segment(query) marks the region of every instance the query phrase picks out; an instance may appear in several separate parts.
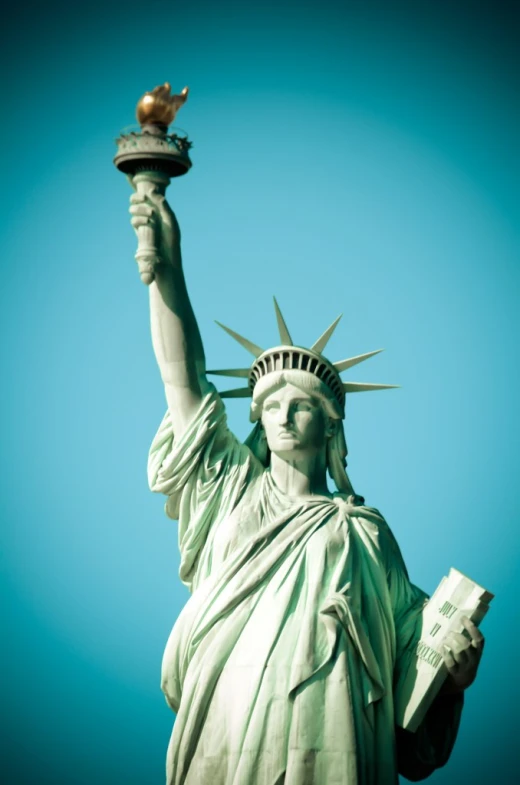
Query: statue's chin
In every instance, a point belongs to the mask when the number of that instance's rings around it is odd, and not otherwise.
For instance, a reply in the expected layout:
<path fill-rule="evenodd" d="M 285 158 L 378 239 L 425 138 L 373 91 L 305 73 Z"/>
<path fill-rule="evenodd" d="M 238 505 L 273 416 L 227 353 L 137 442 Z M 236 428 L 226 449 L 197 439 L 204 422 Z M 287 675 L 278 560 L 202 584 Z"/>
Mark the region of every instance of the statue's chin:
<path fill-rule="evenodd" d="M 299 438 L 293 434 L 285 434 L 283 435 L 278 435 L 273 438 L 268 440 L 269 447 L 272 453 L 276 454 L 290 452 L 301 449 L 301 442 Z"/>
<path fill-rule="evenodd" d="M 300 461 L 306 458 L 314 458 L 321 450 L 314 447 L 302 446 L 297 438 L 291 439 L 285 437 L 282 439 L 277 439 L 273 444 L 269 444 L 270 451 L 279 458 L 286 461 Z"/>

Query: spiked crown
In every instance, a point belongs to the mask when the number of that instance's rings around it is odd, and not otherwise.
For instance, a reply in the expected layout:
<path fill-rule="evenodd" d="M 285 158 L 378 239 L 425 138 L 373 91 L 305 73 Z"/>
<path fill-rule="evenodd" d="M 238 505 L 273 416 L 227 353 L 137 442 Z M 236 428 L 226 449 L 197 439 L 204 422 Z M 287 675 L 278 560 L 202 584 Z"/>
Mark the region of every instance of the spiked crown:
<path fill-rule="evenodd" d="M 208 371 L 209 374 L 248 379 L 248 386 L 220 392 L 221 398 L 235 398 L 252 397 L 257 382 L 263 377 L 272 372 L 286 370 L 300 370 L 308 372 L 320 379 L 332 392 L 343 413 L 346 393 L 396 388 L 396 385 L 347 382 L 342 382 L 339 374 L 382 351 L 381 349 L 332 363 L 321 354 L 341 318 L 341 315 L 332 323 L 310 348 L 295 346 L 275 298 L 273 298 L 280 337 L 281 345 L 265 350 L 219 322 L 216 323 L 255 357 L 253 364 L 248 368 L 229 369 Z"/>

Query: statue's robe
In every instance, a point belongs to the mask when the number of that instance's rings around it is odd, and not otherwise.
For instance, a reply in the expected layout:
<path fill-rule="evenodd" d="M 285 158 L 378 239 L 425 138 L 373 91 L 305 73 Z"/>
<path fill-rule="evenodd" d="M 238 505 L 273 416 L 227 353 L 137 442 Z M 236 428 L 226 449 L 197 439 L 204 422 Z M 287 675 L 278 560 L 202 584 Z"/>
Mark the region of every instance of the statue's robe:
<path fill-rule="evenodd" d="M 168 495 L 166 513 L 179 521 L 180 577 L 193 593 L 173 627 L 163 658 L 162 689 L 176 717 L 167 757 L 167 785 L 396 785 L 399 773 L 413 780 L 422 779 L 447 760 L 457 731 L 462 698 L 438 697 L 416 734 L 394 728 L 393 685 L 420 633 L 419 622 L 426 595 L 410 582 L 396 542 L 380 513 L 343 496 L 290 498 L 276 487 L 268 470 L 228 431 L 223 403 L 214 392 L 207 396 L 183 437 L 175 442 L 168 414 L 163 420 L 150 451 L 149 478 L 152 489 Z"/>

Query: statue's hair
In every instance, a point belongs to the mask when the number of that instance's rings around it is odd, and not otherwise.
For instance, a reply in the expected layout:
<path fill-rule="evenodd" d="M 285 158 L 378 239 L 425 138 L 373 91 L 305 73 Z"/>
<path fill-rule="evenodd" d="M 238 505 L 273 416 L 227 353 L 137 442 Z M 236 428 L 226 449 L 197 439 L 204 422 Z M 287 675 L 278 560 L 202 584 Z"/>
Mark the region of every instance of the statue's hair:
<path fill-rule="evenodd" d="M 287 384 L 291 384 L 319 401 L 326 415 L 337 422 L 334 434 L 327 443 L 327 469 L 338 490 L 349 495 L 355 495 L 353 488 L 346 472 L 346 464 L 347 448 L 345 436 L 341 421 L 343 414 L 333 393 L 320 379 L 311 373 L 297 369 L 290 369 L 269 373 L 261 378 L 254 387 L 250 415 L 250 420 L 256 424 L 245 443 L 265 467 L 270 465 L 270 451 L 260 422 L 263 405 L 267 397 Z"/>

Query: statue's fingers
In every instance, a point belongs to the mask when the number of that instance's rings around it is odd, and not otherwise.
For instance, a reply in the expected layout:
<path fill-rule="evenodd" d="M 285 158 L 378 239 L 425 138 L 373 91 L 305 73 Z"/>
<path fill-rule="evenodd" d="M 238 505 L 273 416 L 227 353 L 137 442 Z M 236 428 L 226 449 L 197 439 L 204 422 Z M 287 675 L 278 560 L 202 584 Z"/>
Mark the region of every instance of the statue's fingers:
<path fill-rule="evenodd" d="M 164 194 L 161 194 L 155 185 L 144 195 L 142 195 L 142 201 L 145 201 L 158 211 L 162 221 L 169 226 L 173 225 L 174 220 L 173 218 L 173 214 Z M 137 203 L 137 199 L 131 197 L 132 202 Z"/>
<path fill-rule="evenodd" d="M 442 654 L 444 662 L 447 668 L 450 673 L 454 672 L 459 668 L 450 649 L 444 644 L 443 650 Z"/>
<path fill-rule="evenodd" d="M 482 647 L 480 644 L 475 648 L 472 643 L 466 651 L 470 664 L 477 666 L 482 656 Z"/>
<path fill-rule="evenodd" d="M 146 193 L 141 193 L 141 196 L 145 199 L 149 200 L 153 204 L 157 204 L 160 199 L 164 198 L 159 191 L 156 184 L 150 183 L 146 189 Z"/>
<path fill-rule="evenodd" d="M 466 650 L 467 660 L 467 665 L 472 668 L 476 669 L 479 663 L 481 656 L 481 651 L 477 650 L 471 646 Z"/>
<path fill-rule="evenodd" d="M 159 194 L 154 200 L 154 204 L 155 204 L 159 212 L 162 222 L 169 228 L 173 229 L 175 222 L 175 218 L 172 210 L 167 201 L 165 195 Z"/>
<path fill-rule="evenodd" d="M 145 215 L 149 217 L 154 216 L 154 211 L 152 207 L 148 205 L 143 203 L 133 204 L 129 207 L 129 212 L 133 215 Z"/>
<path fill-rule="evenodd" d="M 151 226 L 152 222 L 150 218 L 146 216 L 138 215 L 131 218 L 131 223 L 134 228 L 141 226 L 147 225 Z"/>
<path fill-rule="evenodd" d="M 471 645 L 471 642 L 464 634 L 453 631 L 450 631 L 446 637 L 444 642 L 454 651 L 460 651 L 466 649 Z"/>
<path fill-rule="evenodd" d="M 130 202 L 133 204 L 137 204 L 146 202 L 146 197 L 144 194 L 140 193 L 135 193 L 130 196 Z"/>
<path fill-rule="evenodd" d="M 485 643 L 485 639 L 483 635 L 481 639 L 481 640 L 474 643 L 472 640 L 472 646 L 474 646 L 481 655 L 484 648 Z"/>
<path fill-rule="evenodd" d="M 467 648 L 466 649 L 456 650 L 452 650 L 452 655 L 455 662 L 457 666 L 466 666 L 469 661 L 469 656 L 468 652 L 473 650 Z"/>
<path fill-rule="evenodd" d="M 463 616 L 461 620 L 465 628 L 469 634 L 471 638 L 471 645 L 475 648 L 482 648 L 484 644 L 484 637 L 476 625 L 467 617 Z"/>

